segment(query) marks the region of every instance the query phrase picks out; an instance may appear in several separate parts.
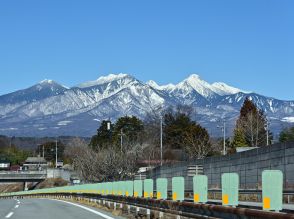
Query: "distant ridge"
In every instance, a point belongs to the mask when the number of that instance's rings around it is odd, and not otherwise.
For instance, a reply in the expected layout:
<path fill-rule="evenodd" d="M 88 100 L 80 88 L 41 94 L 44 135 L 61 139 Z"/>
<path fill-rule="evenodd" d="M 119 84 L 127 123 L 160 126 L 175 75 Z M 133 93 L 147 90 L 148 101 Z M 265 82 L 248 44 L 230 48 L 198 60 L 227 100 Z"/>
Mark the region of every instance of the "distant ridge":
<path fill-rule="evenodd" d="M 271 129 L 276 133 L 284 127 L 294 124 L 294 101 L 284 101 L 250 92 L 247 92 L 221 82 L 216 82 L 211 84 L 202 79 L 199 75 L 193 74 L 177 84 L 158 85 L 156 82 L 151 80 L 145 83 L 128 74 L 119 73 L 100 77 L 96 80 L 82 83 L 71 88 L 61 85 L 54 81 L 46 79 L 29 88 L 21 90 L 8 94 L 0 96 L 0 134 L 15 136 L 54 136 L 59 135 L 82 136 L 90 136 L 94 134 L 101 120 L 110 118 L 114 120 L 123 115 L 134 115 L 143 119 L 149 111 L 156 109 L 160 106 L 164 107 L 175 106 L 179 104 L 185 104 L 190 105 L 196 109 L 196 120 L 207 128 L 212 135 L 217 136 L 222 133 L 216 128 L 218 123 L 222 118 L 226 118 L 228 125 L 228 134 L 232 131 L 237 116 L 240 108 L 245 98 L 250 97 L 265 113 L 271 121 Z"/>

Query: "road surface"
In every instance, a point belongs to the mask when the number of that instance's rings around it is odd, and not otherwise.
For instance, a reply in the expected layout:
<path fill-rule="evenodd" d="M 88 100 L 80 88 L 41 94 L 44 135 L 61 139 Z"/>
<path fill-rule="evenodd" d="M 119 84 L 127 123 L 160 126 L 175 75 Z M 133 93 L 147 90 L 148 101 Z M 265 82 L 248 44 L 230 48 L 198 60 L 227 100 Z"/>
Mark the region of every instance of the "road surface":
<path fill-rule="evenodd" d="M 62 201 L 46 199 L 21 199 L 17 200 L 11 199 L 5 200 L 0 200 L 0 218 L 23 219 L 77 219 L 120 219 L 123 217 L 117 217 L 112 215 L 108 212 L 103 211 L 98 209 L 82 205 L 75 203 L 71 203 Z"/>

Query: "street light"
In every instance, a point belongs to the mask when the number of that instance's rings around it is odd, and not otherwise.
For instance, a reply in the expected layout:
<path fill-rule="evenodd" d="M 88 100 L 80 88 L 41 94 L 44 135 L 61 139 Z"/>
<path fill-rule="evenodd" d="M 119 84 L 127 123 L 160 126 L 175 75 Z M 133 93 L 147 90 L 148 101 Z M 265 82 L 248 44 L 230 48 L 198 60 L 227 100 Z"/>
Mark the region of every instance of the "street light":
<path fill-rule="evenodd" d="M 217 126 L 219 129 L 220 127 L 223 133 L 223 155 L 226 155 L 226 121 L 224 118 L 222 121 L 222 125 L 221 126 Z"/>
<path fill-rule="evenodd" d="M 163 157 L 163 118 L 161 115 L 160 120 L 160 141 L 161 155 L 161 165 L 162 167 Z"/>
<path fill-rule="evenodd" d="M 268 147 L 269 143 L 269 129 L 270 123 L 267 119 L 266 122 L 265 126 L 266 132 L 266 140 L 267 144 L 266 144 Z"/>
<path fill-rule="evenodd" d="M 56 139 L 55 144 L 56 154 L 56 158 L 55 156 L 56 160 L 56 164 L 55 167 L 57 170 L 57 163 L 58 155 L 58 151 L 57 138 Z"/>
<path fill-rule="evenodd" d="M 123 126 L 120 130 L 120 135 L 119 133 L 120 137 L 120 143 L 121 151 L 122 153 L 123 143 L 123 134 L 124 136 L 123 131 Z"/>

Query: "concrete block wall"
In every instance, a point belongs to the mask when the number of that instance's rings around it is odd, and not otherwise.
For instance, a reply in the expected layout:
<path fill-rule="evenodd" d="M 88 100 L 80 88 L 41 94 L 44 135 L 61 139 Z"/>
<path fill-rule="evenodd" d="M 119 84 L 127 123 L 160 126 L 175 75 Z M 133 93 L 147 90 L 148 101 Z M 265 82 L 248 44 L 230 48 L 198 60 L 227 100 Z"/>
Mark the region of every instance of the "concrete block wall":
<path fill-rule="evenodd" d="M 210 157 L 203 159 L 172 164 L 166 164 L 161 167 L 158 167 L 152 170 L 147 174 L 149 178 L 157 179 L 161 177 L 168 178 L 169 189 L 171 189 L 171 178 L 177 176 L 181 176 L 185 177 L 186 189 L 192 190 L 192 177 L 187 177 L 187 165 L 203 165 L 204 170 L 204 174 L 208 176 L 209 189 L 221 189 L 221 174 L 229 172 L 235 172 L 239 174 L 240 180 L 240 189 L 261 189 L 261 181 L 262 171 L 269 169 L 281 170 L 284 174 L 284 189 L 294 189 L 294 142 L 287 143 L 282 143 L 264 147 L 230 155 L 215 157 Z"/>

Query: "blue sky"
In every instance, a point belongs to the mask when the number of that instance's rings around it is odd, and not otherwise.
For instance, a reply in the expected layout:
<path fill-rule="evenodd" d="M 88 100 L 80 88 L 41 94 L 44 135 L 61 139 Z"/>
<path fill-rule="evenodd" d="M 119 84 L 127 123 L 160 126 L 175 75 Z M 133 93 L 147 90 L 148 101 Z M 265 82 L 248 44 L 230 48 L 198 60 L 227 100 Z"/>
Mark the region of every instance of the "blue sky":
<path fill-rule="evenodd" d="M 290 0 L 220 0 L 123 0 L 25 0 L 1 0 L 0 5 L 0 95 L 30 86 L 46 78 L 55 80 L 67 86 L 72 86 L 111 73 L 129 73 L 143 81 L 152 79 L 161 84 L 179 82 L 192 73 L 196 73 L 209 82 L 222 81 L 245 90 L 251 90 L 261 94 L 278 98 L 294 100 L 294 1 Z"/>

